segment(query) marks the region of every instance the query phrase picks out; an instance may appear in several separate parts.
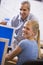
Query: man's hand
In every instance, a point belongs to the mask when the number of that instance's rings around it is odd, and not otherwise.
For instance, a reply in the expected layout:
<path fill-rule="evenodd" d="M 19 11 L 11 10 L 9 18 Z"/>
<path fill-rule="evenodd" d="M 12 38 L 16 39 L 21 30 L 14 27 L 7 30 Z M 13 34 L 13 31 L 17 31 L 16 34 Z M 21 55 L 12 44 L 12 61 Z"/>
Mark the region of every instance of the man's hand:
<path fill-rule="evenodd" d="M 5 25 L 7 25 L 7 22 L 2 21 L 1 23 L 0 21 L 0 24 Z"/>

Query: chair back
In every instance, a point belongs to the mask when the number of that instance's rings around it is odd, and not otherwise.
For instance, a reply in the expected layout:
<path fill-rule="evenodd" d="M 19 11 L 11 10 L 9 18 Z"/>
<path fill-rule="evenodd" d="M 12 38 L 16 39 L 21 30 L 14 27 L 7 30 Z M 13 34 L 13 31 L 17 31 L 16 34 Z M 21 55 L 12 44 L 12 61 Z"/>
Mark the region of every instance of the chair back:
<path fill-rule="evenodd" d="M 5 38 L 0 38 L 0 65 L 4 65 L 5 61 L 5 55 L 7 52 L 7 51 L 9 40 Z"/>
<path fill-rule="evenodd" d="M 38 58 L 40 58 L 40 30 L 38 30 L 38 34 L 37 38 L 38 46 L 39 53 L 38 54 Z"/>

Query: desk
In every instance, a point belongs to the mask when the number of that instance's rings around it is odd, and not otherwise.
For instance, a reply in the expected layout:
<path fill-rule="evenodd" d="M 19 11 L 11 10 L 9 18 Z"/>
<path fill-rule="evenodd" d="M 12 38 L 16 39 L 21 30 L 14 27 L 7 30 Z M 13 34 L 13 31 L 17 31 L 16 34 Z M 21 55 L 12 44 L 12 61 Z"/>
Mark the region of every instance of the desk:
<path fill-rule="evenodd" d="M 12 61 L 5 61 L 5 64 L 3 65 L 16 65 L 16 62 Z"/>
<path fill-rule="evenodd" d="M 5 60 L 5 65 L 16 65 L 18 58 L 17 56 L 12 59 L 14 60 L 6 61 Z"/>

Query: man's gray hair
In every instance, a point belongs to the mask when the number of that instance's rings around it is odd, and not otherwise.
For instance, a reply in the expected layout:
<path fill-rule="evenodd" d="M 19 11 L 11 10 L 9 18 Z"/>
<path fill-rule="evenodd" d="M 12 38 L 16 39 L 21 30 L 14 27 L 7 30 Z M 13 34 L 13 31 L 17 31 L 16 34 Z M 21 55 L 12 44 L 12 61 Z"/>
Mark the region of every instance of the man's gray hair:
<path fill-rule="evenodd" d="M 24 5 L 22 4 L 28 4 L 28 9 L 30 9 L 30 2 L 28 1 L 24 1 L 20 4 Z"/>

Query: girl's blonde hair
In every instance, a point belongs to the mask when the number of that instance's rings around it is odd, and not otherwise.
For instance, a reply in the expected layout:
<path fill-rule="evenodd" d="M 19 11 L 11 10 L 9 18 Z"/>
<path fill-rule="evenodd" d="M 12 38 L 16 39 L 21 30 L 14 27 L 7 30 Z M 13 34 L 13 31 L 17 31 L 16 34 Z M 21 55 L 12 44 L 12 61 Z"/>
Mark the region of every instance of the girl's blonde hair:
<path fill-rule="evenodd" d="M 36 34 L 37 34 L 39 29 L 39 25 L 38 21 L 34 20 L 30 20 L 25 23 L 29 26 L 29 24 L 32 25 L 32 29 L 36 36 Z"/>

